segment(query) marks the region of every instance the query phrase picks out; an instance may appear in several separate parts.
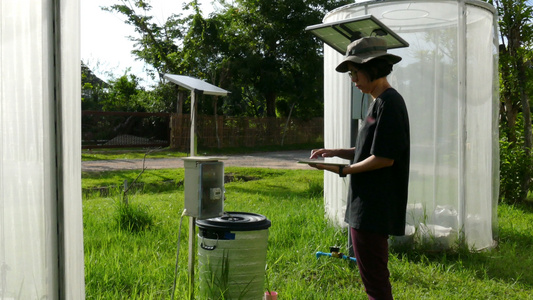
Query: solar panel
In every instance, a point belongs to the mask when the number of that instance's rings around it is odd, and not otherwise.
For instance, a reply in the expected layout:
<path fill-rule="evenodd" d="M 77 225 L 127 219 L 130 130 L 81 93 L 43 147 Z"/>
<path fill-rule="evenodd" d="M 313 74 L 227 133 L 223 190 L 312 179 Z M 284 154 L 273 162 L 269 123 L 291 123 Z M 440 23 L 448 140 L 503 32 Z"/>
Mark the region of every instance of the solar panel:
<path fill-rule="evenodd" d="M 351 42 L 363 37 L 377 36 L 386 40 L 388 49 L 408 47 L 408 43 L 393 31 L 372 15 L 367 15 L 339 21 L 307 26 L 305 31 L 309 31 L 337 51 L 344 55 L 347 47 Z"/>

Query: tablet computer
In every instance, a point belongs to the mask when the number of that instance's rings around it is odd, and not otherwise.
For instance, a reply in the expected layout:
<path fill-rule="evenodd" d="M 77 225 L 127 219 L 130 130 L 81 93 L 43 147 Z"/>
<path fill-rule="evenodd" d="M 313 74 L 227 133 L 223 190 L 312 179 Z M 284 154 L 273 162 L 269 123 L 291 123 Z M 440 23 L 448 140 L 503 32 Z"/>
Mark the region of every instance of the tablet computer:
<path fill-rule="evenodd" d="M 317 164 L 332 165 L 341 166 L 345 166 L 349 165 L 347 163 L 337 162 L 326 161 L 323 159 L 302 159 L 297 161 L 299 162 L 297 163 L 308 164 Z"/>

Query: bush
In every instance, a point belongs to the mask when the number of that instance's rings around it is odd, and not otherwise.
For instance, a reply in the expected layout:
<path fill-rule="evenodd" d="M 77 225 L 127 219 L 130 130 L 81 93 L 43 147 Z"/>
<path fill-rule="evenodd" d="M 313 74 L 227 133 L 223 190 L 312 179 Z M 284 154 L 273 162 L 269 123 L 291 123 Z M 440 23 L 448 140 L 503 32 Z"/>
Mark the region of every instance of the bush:
<path fill-rule="evenodd" d="M 153 224 L 153 217 L 149 213 L 145 207 L 138 205 L 127 204 L 119 200 L 115 214 L 115 220 L 117 223 L 118 228 L 124 230 L 136 233 L 144 230 L 148 230 Z"/>
<path fill-rule="evenodd" d="M 500 142 L 500 199 L 510 203 L 516 203 L 526 199 L 527 193 L 531 188 L 529 186 L 528 190 L 522 190 L 522 179 L 529 173 L 531 176 L 531 165 L 533 162 L 531 156 L 528 156 L 524 148 L 520 145 L 514 144 L 502 139 Z"/>

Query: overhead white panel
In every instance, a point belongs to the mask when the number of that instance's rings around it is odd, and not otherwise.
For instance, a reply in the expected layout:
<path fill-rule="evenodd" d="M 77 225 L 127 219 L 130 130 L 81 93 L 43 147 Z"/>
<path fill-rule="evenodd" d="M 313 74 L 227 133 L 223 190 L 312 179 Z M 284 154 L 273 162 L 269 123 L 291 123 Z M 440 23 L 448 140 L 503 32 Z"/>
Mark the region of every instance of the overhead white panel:
<path fill-rule="evenodd" d="M 229 92 L 223 89 L 218 87 L 199 79 L 192 77 L 182 75 L 166 74 L 165 73 L 164 78 L 176 84 L 192 91 L 196 90 L 201 91 L 205 94 L 209 95 L 226 96 Z"/>

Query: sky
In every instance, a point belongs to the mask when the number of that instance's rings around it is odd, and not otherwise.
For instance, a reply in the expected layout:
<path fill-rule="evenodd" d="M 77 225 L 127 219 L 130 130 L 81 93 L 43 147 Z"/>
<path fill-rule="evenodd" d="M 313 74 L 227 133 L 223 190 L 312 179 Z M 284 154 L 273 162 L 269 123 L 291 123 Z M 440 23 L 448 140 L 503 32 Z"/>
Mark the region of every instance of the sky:
<path fill-rule="evenodd" d="M 122 76 L 128 68 L 131 68 L 131 72 L 141 79 L 141 85 L 148 87 L 154 83 L 146 74 L 144 62 L 135 61 L 135 57 L 130 53 L 133 49 L 133 43 L 126 37 L 135 35 L 133 26 L 124 23 L 125 17 L 118 14 L 104 11 L 99 7 L 106 6 L 110 6 L 121 2 L 117 0 L 81 0 L 81 59 L 97 76 L 106 81 L 110 79 L 109 72 L 116 78 Z M 182 10 L 183 3 L 188 2 L 187 0 L 151 0 L 152 10 L 154 21 L 158 21 L 161 25 L 173 13 L 177 14 L 180 13 L 184 14 L 188 12 Z M 212 0 L 200 0 L 199 3 L 205 17 L 214 10 Z"/>

